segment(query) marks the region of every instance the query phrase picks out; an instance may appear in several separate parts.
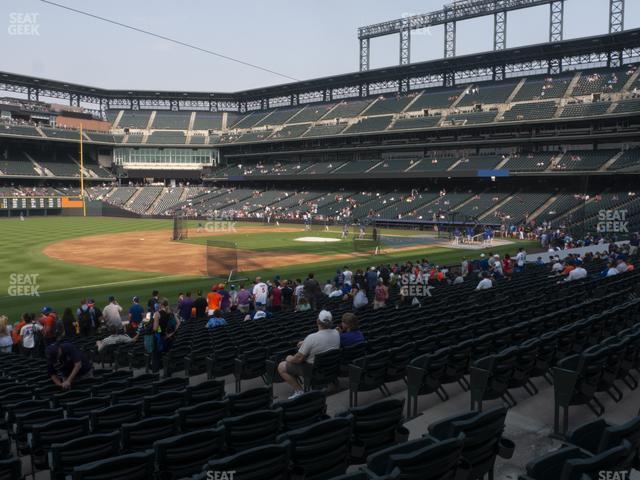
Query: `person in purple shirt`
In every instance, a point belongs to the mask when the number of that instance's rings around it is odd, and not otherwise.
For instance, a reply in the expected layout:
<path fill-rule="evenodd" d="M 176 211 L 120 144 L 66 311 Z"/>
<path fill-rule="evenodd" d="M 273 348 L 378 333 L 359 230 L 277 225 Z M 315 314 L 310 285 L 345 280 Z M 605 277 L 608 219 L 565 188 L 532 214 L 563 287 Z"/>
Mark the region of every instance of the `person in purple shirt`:
<path fill-rule="evenodd" d="M 364 335 L 360 329 L 358 319 L 355 314 L 349 312 L 342 315 L 341 324 L 336 328 L 340 333 L 340 346 L 343 348 L 359 344 L 365 341 Z"/>
<path fill-rule="evenodd" d="M 183 320 L 189 320 L 192 315 L 192 311 L 194 304 L 191 294 L 191 292 L 185 292 L 187 293 L 183 296 L 178 305 L 178 309 L 180 316 Z"/>
<path fill-rule="evenodd" d="M 251 292 L 245 288 L 244 284 L 241 284 L 237 296 L 237 300 L 238 310 L 243 313 L 248 313 L 250 308 L 250 304 Z"/>
<path fill-rule="evenodd" d="M 229 292 L 225 289 L 225 285 L 222 283 L 218 285 L 220 287 L 218 291 L 218 292 L 222 297 L 220 305 L 221 309 L 223 312 L 227 312 L 230 310 L 231 304 L 231 300 Z"/>

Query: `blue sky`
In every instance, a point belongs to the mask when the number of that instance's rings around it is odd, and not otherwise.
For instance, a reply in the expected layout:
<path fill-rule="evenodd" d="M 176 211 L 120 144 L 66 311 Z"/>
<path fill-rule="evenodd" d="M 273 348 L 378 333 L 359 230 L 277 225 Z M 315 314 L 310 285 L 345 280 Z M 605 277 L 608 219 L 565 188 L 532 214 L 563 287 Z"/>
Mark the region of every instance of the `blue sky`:
<path fill-rule="evenodd" d="M 168 36 L 256 64 L 303 80 L 358 70 L 358 46 L 356 31 L 359 26 L 441 8 L 443 0 L 314 0 L 236 0 L 232 1 L 204 0 L 56 0 L 63 4 Z M 1 0 L 0 15 L 6 26 L 1 45 L 0 70 L 108 88 L 201 91 L 233 91 L 287 82 L 280 77 L 56 8 L 36 0 Z M 565 7 L 565 39 L 606 33 L 608 26 L 608 0 L 567 0 Z M 508 46 L 545 42 L 548 37 L 548 6 L 511 13 L 508 22 Z M 492 48 L 493 17 L 487 17 L 458 23 L 458 55 L 486 51 Z M 442 26 L 412 36 L 412 62 L 441 58 L 443 49 Z M 371 68 L 398 64 L 398 37 L 372 40 Z M 38 35 L 10 35 L 9 30 L 17 14 L 37 13 Z M 627 1 L 625 29 L 640 27 L 640 0 Z"/>

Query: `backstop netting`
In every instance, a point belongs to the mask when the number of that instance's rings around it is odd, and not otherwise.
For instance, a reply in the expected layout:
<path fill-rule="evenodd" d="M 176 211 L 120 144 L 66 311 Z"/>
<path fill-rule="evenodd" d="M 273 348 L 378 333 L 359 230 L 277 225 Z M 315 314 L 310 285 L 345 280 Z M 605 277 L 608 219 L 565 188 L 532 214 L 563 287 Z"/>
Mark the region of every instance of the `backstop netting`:
<path fill-rule="evenodd" d="M 173 233 L 172 240 L 176 241 L 188 239 L 188 220 L 186 216 L 179 214 L 174 215 L 173 229 Z"/>
<path fill-rule="evenodd" d="M 238 261 L 237 246 L 235 242 L 222 241 L 216 240 L 207 240 L 206 245 L 206 265 L 208 277 L 231 280 L 238 277 Z"/>

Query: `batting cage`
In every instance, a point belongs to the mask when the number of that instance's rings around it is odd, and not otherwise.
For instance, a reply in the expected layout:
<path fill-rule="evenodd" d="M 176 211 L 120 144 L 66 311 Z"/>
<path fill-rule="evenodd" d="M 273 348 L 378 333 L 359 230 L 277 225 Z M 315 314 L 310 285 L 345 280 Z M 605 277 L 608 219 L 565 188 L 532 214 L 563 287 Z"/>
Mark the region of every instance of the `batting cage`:
<path fill-rule="evenodd" d="M 174 214 L 173 233 L 172 240 L 176 241 L 180 240 L 184 240 L 188 238 L 188 220 L 186 216 L 181 214 Z"/>
<path fill-rule="evenodd" d="M 222 241 L 216 240 L 207 240 L 206 245 L 206 267 L 208 277 L 229 280 L 237 279 L 239 277 L 238 272 L 238 259 L 237 246 L 235 242 Z"/>

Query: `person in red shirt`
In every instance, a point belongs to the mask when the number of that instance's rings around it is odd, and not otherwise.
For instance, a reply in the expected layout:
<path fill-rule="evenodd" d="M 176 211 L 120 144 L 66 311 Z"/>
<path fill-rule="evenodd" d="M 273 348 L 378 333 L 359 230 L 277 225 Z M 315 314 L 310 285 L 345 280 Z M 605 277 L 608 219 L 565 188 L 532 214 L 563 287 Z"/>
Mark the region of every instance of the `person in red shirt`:
<path fill-rule="evenodd" d="M 280 284 L 277 280 L 271 290 L 270 296 L 271 304 L 271 311 L 276 312 L 281 311 L 282 301 L 282 292 Z"/>
<path fill-rule="evenodd" d="M 50 307 L 44 307 L 42 310 L 42 315 L 39 321 L 43 328 L 43 334 L 46 346 L 56 341 L 57 331 L 56 332 L 57 317 L 55 311 Z"/>

